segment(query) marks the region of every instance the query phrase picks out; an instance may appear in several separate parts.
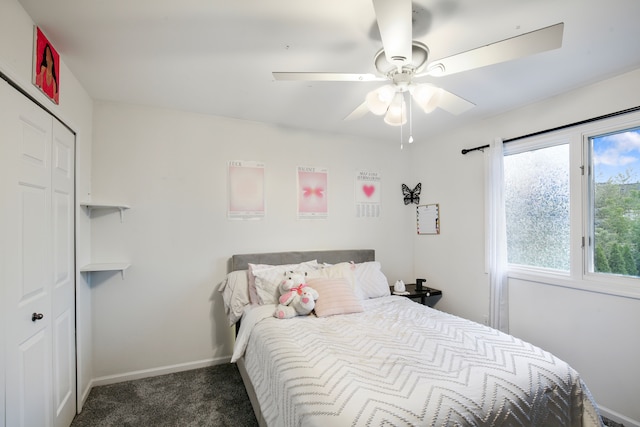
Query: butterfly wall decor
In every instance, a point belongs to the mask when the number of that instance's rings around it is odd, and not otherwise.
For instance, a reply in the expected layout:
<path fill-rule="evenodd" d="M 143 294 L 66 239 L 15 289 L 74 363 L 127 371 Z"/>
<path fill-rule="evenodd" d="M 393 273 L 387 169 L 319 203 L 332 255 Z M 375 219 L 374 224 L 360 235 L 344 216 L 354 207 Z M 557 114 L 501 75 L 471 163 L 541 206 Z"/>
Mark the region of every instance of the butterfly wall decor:
<path fill-rule="evenodd" d="M 421 191 L 421 183 L 418 183 L 412 191 L 406 184 L 402 184 L 402 189 L 404 200 L 404 205 L 408 205 L 412 203 L 419 204 L 420 198 L 419 198 Z"/>

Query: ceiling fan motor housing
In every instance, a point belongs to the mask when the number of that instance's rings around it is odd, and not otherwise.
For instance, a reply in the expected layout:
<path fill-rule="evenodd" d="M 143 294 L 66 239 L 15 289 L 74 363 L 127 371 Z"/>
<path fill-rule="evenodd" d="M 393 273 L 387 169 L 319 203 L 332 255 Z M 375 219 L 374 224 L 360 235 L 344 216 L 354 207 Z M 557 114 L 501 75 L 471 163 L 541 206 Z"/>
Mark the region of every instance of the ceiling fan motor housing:
<path fill-rule="evenodd" d="M 379 50 L 374 57 L 374 64 L 377 71 L 384 76 L 388 76 L 391 80 L 393 74 L 400 72 L 404 73 L 407 72 L 414 74 L 421 71 L 426 64 L 429 54 L 429 48 L 424 44 L 417 41 L 412 41 L 412 59 L 411 63 L 406 63 L 406 57 L 393 57 L 393 62 L 389 62 L 386 57 L 384 49 Z"/>

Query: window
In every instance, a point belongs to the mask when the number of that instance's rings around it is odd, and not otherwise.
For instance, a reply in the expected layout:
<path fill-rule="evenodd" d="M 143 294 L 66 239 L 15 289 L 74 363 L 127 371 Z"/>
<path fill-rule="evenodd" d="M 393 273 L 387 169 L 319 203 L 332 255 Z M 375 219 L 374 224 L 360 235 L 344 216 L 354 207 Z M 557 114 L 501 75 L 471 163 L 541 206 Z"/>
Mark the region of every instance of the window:
<path fill-rule="evenodd" d="M 569 271 L 570 263 L 569 161 L 569 143 L 527 151 L 507 156 L 504 160 L 505 196 L 507 231 L 508 263 Z"/>
<path fill-rule="evenodd" d="M 591 167 L 592 171 L 590 179 L 590 215 L 592 230 L 592 272 L 638 277 L 640 268 L 640 127 L 588 137 Z"/>
<path fill-rule="evenodd" d="M 574 127 L 560 131 L 505 144 L 504 175 L 508 260 L 511 273 L 541 275 L 571 282 L 570 286 L 628 290 L 640 296 L 640 113 L 633 113 Z"/>

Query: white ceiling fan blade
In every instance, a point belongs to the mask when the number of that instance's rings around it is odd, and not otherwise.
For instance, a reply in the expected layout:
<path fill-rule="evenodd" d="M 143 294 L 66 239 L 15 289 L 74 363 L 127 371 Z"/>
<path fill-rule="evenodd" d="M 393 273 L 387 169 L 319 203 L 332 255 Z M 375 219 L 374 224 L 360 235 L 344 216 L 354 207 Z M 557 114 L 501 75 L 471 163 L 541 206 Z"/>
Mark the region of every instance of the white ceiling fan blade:
<path fill-rule="evenodd" d="M 342 120 L 346 121 L 355 120 L 360 118 L 370 111 L 369 110 L 365 101 L 357 107 L 347 116 Z"/>
<path fill-rule="evenodd" d="M 373 0 L 373 4 L 386 58 L 389 63 L 396 64 L 400 67 L 404 64 L 412 63 L 412 5 L 411 0 Z"/>
<path fill-rule="evenodd" d="M 320 72 L 272 72 L 273 75 L 276 80 L 285 81 L 283 80 L 290 81 L 383 81 L 387 79 L 371 74 L 340 73 Z"/>
<path fill-rule="evenodd" d="M 562 43 L 564 23 L 554 25 L 517 36 L 435 61 L 428 66 L 427 71 L 421 75 L 443 76 L 508 61 L 561 47 Z"/>
<path fill-rule="evenodd" d="M 441 95 L 440 99 L 438 103 L 438 107 L 452 114 L 457 115 L 461 114 L 474 107 L 476 105 L 454 94 L 443 89 L 441 89 Z"/>

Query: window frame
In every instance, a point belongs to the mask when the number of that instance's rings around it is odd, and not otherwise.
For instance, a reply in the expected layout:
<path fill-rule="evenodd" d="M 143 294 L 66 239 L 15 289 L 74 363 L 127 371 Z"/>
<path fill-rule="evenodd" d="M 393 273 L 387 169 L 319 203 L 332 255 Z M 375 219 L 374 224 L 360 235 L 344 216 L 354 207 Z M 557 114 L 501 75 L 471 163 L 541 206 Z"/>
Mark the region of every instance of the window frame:
<path fill-rule="evenodd" d="M 630 277 L 604 273 L 593 272 L 594 255 L 593 236 L 594 231 L 591 192 L 591 178 L 593 171 L 590 155 L 589 138 L 609 133 L 615 133 L 640 126 L 640 111 L 599 120 L 507 143 L 503 146 L 504 156 L 569 143 L 570 241 L 570 267 L 568 272 L 530 266 L 508 264 L 508 277 L 513 278 L 602 293 L 640 299 L 640 278 Z"/>

